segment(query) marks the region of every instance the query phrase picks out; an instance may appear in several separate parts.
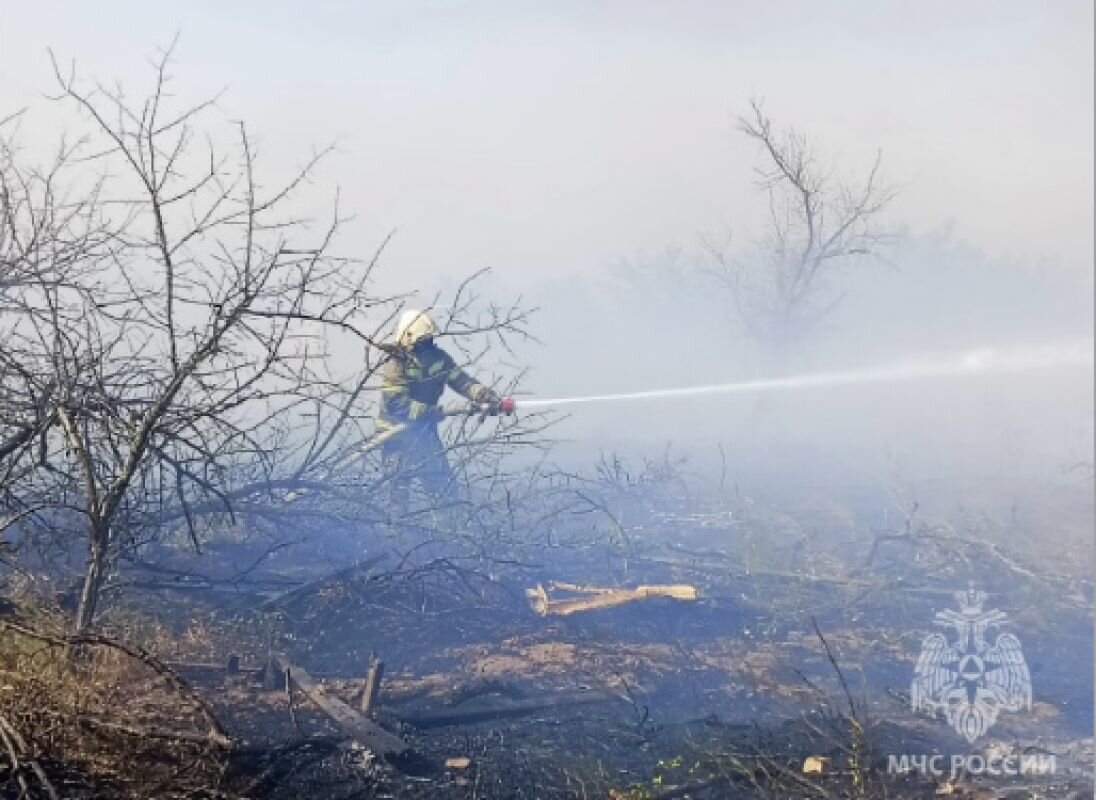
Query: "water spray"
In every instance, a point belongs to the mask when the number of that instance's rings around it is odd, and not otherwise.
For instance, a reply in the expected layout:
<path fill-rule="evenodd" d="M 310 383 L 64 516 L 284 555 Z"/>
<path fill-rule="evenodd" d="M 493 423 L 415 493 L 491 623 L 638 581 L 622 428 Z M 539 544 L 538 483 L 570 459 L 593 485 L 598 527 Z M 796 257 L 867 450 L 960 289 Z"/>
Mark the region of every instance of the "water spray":
<path fill-rule="evenodd" d="M 817 372 L 781 377 L 717 384 L 600 395 L 520 399 L 515 403 L 522 411 L 571 405 L 687 397 L 718 394 L 748 394 L 855 385 L 886 383 L 946 377 L 961 377 L 1010 373 L 1059 368 L 1094 366 L 1094 342 L 1087 340 L 1030 348 L 999 349 L 995 348 L 974 349 L 933 358 L 909 359 L 872 367 L 850 370 Z"/>
<path fill-rule="evenodd" d="M 444 408 L 447 417 L 480 417 L 482 421 L 489 415 L 509 415 L 518 410 L 532 410 L 582 404 L 604 403 L 723 394 L 750 394 L 855 385 L 877 384 L 947 377 L 962 377 L 1075 367 L 1092 367 L 1094 363 L 1094 341 L 1087 340 L 1030 348 L 980 348 L 932 358 L 909 359 L 863 369 L 816 372 L 782 377 L 716 384 L 621 393 L 549 398 L 503 398 L 494 406 L 474 403 Z M 352 460 L 380 446 L 406 429 L 407 424 L 397 424 L 372 437 L 349 455 Z"/>

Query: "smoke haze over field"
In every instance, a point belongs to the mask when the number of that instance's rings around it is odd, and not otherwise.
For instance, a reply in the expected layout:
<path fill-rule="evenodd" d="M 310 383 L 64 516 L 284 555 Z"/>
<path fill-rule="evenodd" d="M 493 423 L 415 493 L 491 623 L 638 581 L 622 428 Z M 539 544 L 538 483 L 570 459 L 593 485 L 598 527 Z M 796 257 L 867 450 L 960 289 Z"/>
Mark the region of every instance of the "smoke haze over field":
<path fill-rule="evenodd" d="M 49 2 L 0 4 L 0 674 L 0 782 L 27 797 L 407 798 L 820 797 L 1035 796 L 1063 800 L 1092 795 L 1096 480 L 1092 0 L 827 0 L 476 0 L 233 0 Z"/>
<path fill-rule="evenodd" d="M 877 265 L 848 276 L 846 297 L 812 339 L 791 358 L 778 358 L 743 337 L 730 312 L 731 302 L 705 275 L 667 270 L 620 271 L 600 283 L 559 285 L 545 293 L 541 318 L 544 345 L 530 348 L 533 372 L 528 382 L 534 396 L 635 391 L 879 367 L 914 358 L 953 358 L 957 352 L 988 346 L 1006 348 L 1092 341 L 1091 283 L 1014 263 L 997 261 L 944 235 L 908 239 L 896 248 L 898 269 Z M 723 447 L 734 477 L 750 484 L 750 475 L 762 472 L 777 479 L 865 480 L 900 473 L 907 479 L 1026 477 L 1056 480 L 1068 469 L 1092 461 L 1092 366 L 1071 366 L 1002 374 L 939 377 L 905 382 L 809 388 L 775 394 L 714 395 L 563 408 L 570 416 L 564 428 L 579 442 L 593 440 L 635 455 L 673 442 L 679 455 L 691 454 L 710 475 Z M 575 317 L 589 321 L 580 327 L 566 324 Z"/>
<path fill-rule="evenodd" d="M 540 340 L 494 366 L 502 376 L 531 365 L 523 390 L 544 396 L 641 390 L 878 365 L 892 359 L 987 346 L 1032 346 L 1092 336 L 1093 100 L 1092 4 L 1086 2 L 883 5 L 865 1 L 813 5 L 794 3 L 479 3 L 460 11 L 437 3 L 192 3 L 169 10 L 146 3 L 11 5 L 0 12 L 0 78 L 5 88 L 0 117 L 29 104 L 24 128 L 38 144 L 69 125 L 38 99 L 51 81 L 46 46 L 83 74 L 141 89 L 149 84 L 145 58 L 179 31 L 176 94 L 189 103 L 228 86 L 220 105 L 230 119 L 245 118 L 270 169 L 288 171 L 324 142 L 339 142 L 310 202 L 325 202 L 338 184 L 343 208 L 358 215 L 342 234 L 341 251 L 367 257 L 389 229 L 399 229 L 385 257 L 381 281 L 391 291 L 419 290 L 426 299 L 482 266 L 495 269 L 484 289 L 499 301 L 519 293 L 541 310 L 531 328 Z M 713 443 L 723 443 L 739 472 L 847 463 L 870 474 L 898 461 L 918 475 L 993 474 L 1008 467 L 1046 474 L 1092 459 L 1092 388 L 1086 369 L 811 391 L 779 397 L 691 398 L 626 407 L 577 408 L 557 430 L 580 459 L 592 448 L 648 451 L 671 442 L 711 462 Z M 774 122 L 804 131 L 836 174 L 860 175 L 881 147 L 885 173 L 901 190 L 886 216 L 891 229 L 904 231 L 882 261 L 862 265 L 838 277 L 839 306 L 799 351 L 778 358 L 744 338 L 727 294 L 705 275 L 700 237 L 728 229 L 746 249 L 764 227 L 768 204 L 756 184 L 757 148 L 734 130 L 752 96 L 763 97 Z"/>

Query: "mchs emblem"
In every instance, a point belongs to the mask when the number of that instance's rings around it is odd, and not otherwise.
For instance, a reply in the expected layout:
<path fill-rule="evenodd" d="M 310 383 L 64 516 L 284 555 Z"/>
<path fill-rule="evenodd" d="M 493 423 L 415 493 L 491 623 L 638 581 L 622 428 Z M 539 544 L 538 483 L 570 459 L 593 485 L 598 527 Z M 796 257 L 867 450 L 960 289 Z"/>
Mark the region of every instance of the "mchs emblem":
<path fill-rule="evenodd" d="M 932 633 L 924 638 L 911 686 L 911 703 L 914 711 L 925 710 L 934 716 L 942 711 L 949 724 L 971 744 L 995 723 L 1001 711 L 1017 711 L 1031 708 L 1032 696 L 1030 674 L 1017 637 L 1010 633 L 997 633 L 1008 616 L 999 610 L 983 610 L 986 594 L 972 588 L 955 594 L 960 610 L 946 610 L 935 614 L 935 623 L 954 632 L 950 635 Z M 986 639 L 991 629 L 996 635 L 992 642 Z"/>

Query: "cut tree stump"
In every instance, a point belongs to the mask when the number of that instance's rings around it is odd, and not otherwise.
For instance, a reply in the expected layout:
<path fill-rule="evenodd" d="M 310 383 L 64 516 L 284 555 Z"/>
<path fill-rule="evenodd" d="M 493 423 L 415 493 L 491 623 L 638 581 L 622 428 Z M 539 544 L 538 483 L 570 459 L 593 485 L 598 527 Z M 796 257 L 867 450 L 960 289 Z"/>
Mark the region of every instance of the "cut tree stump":
<path fill-rule="evenodd" d="M 565 583 L 550 582 L 547 589 L 539 583 L 535 588 L 526 590 L 526 595 L 534 612 L 541 616 L 555 615 L 564 616 L 583 611 L 613 607 L 636 601 L 662 597 L 683 601 L 696 601 L 700 595 L 696 587 L 686 584 L 654 585 L 641 585 L 632 589 L 591 587 Z M 548 591 L 559 591 L 585 596 L 556 599 L 549 598 Z"/>
<path fill-rule="evenodd" d="M 367 676 L 363 688 L 361 703 L 361 712 L 365 717 L 370 717 L 376 704 L 384 669 L 384 663 L 375 654 L 371 654 Z"/>
<path fill-rule="evenodd" d="M 302 668 L 293 664 L 283 655 L 275 654 L 271 658 L 277 668 L 288 675 L 290 681 L 302 691 L 317 707 L 337 724 L 340 729 L 350 737 L 379 756 L 385 757 L 402 755 L 410 750 L 409 745 L 399 738 L 337 698 L 327 695 L 319 684 Z"/>

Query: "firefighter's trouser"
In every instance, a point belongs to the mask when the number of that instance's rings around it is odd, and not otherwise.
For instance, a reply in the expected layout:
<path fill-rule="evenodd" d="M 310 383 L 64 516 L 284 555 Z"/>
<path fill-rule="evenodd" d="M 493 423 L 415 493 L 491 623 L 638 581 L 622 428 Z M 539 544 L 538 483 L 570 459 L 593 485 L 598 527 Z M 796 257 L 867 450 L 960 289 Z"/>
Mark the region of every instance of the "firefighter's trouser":
<path fill-rule="evenodd" d="M 389 482 L 391 511 L 402 516 L 408 512 L 411 484 L 417 481 L 431 503 L 438 505 L 449 502 L 456 497 L 455 481 L 436 425 L 410 423 L 407 429 L 394 436 L 382 445 L 382 459 Z"/>

